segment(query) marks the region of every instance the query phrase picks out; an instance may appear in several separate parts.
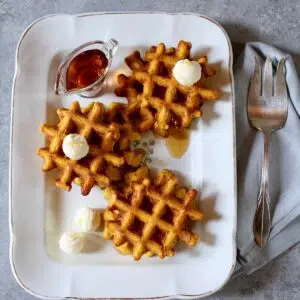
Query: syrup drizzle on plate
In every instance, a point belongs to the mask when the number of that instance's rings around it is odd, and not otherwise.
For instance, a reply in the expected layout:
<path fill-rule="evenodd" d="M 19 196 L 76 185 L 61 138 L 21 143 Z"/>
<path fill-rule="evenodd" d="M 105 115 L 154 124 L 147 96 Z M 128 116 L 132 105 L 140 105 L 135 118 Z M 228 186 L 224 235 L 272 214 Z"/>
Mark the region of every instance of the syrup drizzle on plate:
<path fill-rule="evenodd" d="M 189 145 L 190 139 L 190 132 L 188 129 L 184 128 L 171 128 L 169 137 L 166 139 L 165 143 L 168 150 L 172 157 L 176 158 L 180 158 L 187 150 Z"/>

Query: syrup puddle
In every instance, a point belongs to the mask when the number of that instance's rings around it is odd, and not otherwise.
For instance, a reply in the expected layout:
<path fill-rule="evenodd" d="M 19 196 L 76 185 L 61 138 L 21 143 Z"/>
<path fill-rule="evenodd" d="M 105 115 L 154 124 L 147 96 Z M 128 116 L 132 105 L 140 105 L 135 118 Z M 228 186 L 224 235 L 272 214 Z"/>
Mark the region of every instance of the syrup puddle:
<path fill-rule="evenodd" d="M 190 132 L 188 129 L 184 128 L 179 129 L 177 128 L 171 128 L 170 131 L 170 136 L 166 139 L 165 143 L 168 150 L 172 157 L 176 158 L 180 158 L 187 150 L 189 145 L 190 139 Z"/>

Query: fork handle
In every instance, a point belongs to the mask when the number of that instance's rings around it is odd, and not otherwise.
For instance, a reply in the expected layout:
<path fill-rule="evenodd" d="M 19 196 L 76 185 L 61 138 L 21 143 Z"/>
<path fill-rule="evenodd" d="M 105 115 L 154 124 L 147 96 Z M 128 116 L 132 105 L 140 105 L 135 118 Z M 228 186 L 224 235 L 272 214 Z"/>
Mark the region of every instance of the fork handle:
<path fill-rule="evenodd" d="M 269 142 L 270 132 L 264 132 L 264 150 L 262 168 L 261 183 L 259 195 L 257 203 L 257 206 L 254 219 L 253 228 L 254 237 L 256 244 L 260 247 L 264 247 L 269 237 L 271 226 L 270 209 L 269 186 Z"/>

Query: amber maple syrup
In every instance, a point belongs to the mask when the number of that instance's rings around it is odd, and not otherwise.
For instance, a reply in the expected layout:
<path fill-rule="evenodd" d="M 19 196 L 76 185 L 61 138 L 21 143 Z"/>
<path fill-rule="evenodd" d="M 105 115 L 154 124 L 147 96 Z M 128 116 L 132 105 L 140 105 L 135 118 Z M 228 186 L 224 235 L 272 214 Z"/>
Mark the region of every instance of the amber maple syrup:
<path fill-rule="evenodd" d="M 102 75 L 106 68 L 108 64 L 108 59 L 102 51 L 98 49 L 92 49 L 81 53 L 72 60 L 69 67 L 67 71 L 67 90 L 77 89 L 80 88 L 84 88 L 90 85 L 96 81 Z"/>
<path fill-rule="evenodd" d="M 184 128 L 171 128 L 169 137 L 167 138 L 165 143 L 168 150 L 172 157 L 176 158 L 180 158 L 187 150 L 189 146 L 190 137 L 190 133 L 188 129 Z"/>

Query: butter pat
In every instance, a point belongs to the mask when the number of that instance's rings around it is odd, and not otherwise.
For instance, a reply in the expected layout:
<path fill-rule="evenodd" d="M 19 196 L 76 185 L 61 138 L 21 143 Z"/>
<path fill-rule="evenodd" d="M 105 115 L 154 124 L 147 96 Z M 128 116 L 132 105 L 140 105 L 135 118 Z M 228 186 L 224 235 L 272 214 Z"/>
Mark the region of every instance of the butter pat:
<path fill-rule="evenodd" d="M 69 134 L 64 138 L 62 146 L 62 149 L 65 155 L 69 158 L 73 160 L 79 160 L 87 155 L 89 151 L 89 146 L 84 136 L 77 134 Z"/>
<path fill-rule="evenodd" d="M 59 245 L 61 250 L 66 253 L 69 254 L 81 252 L 84 247 L 85 243 L 84 233 L 72 232 L 66 232 L 64 233 L 63 233 L 59 241 Z"/>
<path fill-rule="evenodd" d="M 75 222 L 79 225 L 81 230 L 85 232 L 91 232 L 95 231 L 100 227 L 101 221 L 101 215 L 100 211 L 97 210 L 89 207 L 84 207 L 79 209 L 77 213 L 75 218 Z"/>
<path fill-rule="evenodd" d="M 83 207 L 78 210 L 75 219 L 76 224 L 79 225 L 81 230 L 85 232 L 91 232 L 95 231 L 100 227 L 101 221 L 101 215 L 100 211 L 97 210 L 89 207 Z"/>
<path fill-rule="evenodd" d="M 191 61 L 187 59 L 183 59 L 185 60 L 178 60 L 173 69 L 173 75 L 177 82 L 184 86 L 191 86 L 200 80 L 201 76 L 202 69 L 199 63 L 195 61 Z"/>

